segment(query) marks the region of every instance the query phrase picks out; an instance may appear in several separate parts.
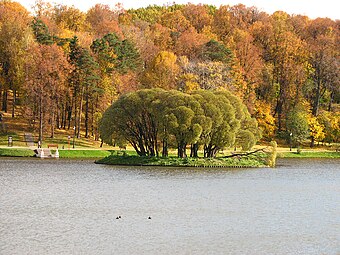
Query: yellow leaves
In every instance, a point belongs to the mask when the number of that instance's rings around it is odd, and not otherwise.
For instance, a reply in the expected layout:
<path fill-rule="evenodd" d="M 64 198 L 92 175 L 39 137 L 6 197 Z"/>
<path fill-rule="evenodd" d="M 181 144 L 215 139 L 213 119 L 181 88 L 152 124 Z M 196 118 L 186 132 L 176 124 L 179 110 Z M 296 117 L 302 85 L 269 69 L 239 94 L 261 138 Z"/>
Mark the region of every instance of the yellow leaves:
<path fill-rule="evenodd" d="M 109 49 L 107 52 L 107 56 L 112 59 L 116 59 L 117 57 L 117 56 L 114 51 L 114 49 Z M 109 61 L 105 61 L 105 68 L 108 69 L 113 69 L 115 68 L 115 64 L 114 63 Z"/>
<path fill-rule="evenodd" d="M 334 115 L 331 119 L 331 125 L 332 129 L 337 130 L 337 132 L 340 132 L 340 114 L 336 114 L 338 115 Z"/>
<path fill-rule="evenodd" d="M 233 64 L 231 72 L 230 72 L 233 79 L 233 82 L 232 87 L 235 89 L 231 90 L 238 96 L 244 99 L 247 95 L 247 82 L 244 80 L 243 71 L 241 67 L 238 62 L 239 61 L 235 61 Z"/>
<path fill-rule="evenodd" d="M 177 57 L 174 53 L 166 51 L 161 51 L 156 57 L 153 62 L 153 65 L 155 69 L 166 69 L 170 67 L 175 67 Z"/>
<path fill-rule="evenodd" d="M 210 26 L 204 26 L 201 33 L 202 34 L 206 37 L 210 39 L 210 40 L 214 40 L 216 41 L 218 40 L 218 36 L 214 33 L 212 27 Z"/>
<path fill-rule="evenodd" d="M 176 77 L 180 69 L 177 63 L 177 57 L 174 53 L 166 51 L 161 51 L 154 59 L 150 64 L 148 68 L 144 73 L 141 79 L 143 86 L 147 88 L 157 88 L 170 89 L 174 89 L 176 85 Z"/>
<path fill-rule="evenodd" d="M 259 127 L 261 128 L 263 133 L 263 137 L 269 140 L 274 137 L 275 132 L 276 128 L 275 123 L 275 119 L 271 114 L 271 112 L 270 105 L 262 101 L 257 101 L 255 109 L 255 116 L 258 122 Z"/>
<path fill-rule="evenodd" d="M 178 89 L 183 92 L 187 93 L 200 88 L 199 83 L 197 82 L 199 77 L 196 75 L 191 73 L 187 73 L 182 75 L 179 77 L 179 84 Z"/>
<path fill-rule="evenodd" d="M 25 20 L 27 23 L 29 19 L 29 13 L 21 4 L 17 2 L 7 1 L 1 1 L 0 4 L 0 20 L 7 20 L 9 19 L 13 21 L 15 20 L 20 23 L 19 19 Z"/>
<path fill-rule="evenodd" d="M 161 24 L 171 29 L 172 31 L 177 32 L 182 32 L 186 30 L 190 27 L 190 23 L 184 16 L 181 11 L 178 10 L 173 12 L 168 12 L 164 14 L 161 18 Z"/>
<path fill-rule="evenodd" d="M 321 112 L 318 117 L 318 122 L 324 127 L 325 139 L 323 139 L 327 142 L 339 142 L 340 136 L 340 114 L 338 113 L 331 112 L 325 111 L 321 111 Z"/>
<path fill-rule="evenodd" d="M 86 15 L 82 12 L 74 7 L 69 7 L 65 5 L 54 6 L 55 11 L 54 15 L 55 21 L 60 27 L 76 32 L 79 32 L 84 30 L 85 26 Z"/>
<path fill-rule="evenodd" d="M 309 115 L 308 118 L 308 122 L 310 130 L 310 136 L 314 138 L 315 141 L 323 141 L 325 137 L 324 128 L 325 127 L 321 124 L 319 122 L 317 118 L 311 115 Z"/>

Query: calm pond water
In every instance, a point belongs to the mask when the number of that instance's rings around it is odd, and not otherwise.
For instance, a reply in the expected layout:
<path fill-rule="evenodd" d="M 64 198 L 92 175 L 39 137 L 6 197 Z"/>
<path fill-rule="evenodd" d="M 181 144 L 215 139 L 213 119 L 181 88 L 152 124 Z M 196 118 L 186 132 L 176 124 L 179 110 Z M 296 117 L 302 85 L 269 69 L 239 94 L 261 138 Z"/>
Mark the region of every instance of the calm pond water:
<path fill-rule="evenodd" d="M 89 161 L 59 160 L 19 159 L 0 158 L 0 254 L 212 254 L 340 254 L 340 160 L 280 160 L 278 169 L 191 169 L 135 167 L 124 167 L 97 165 Z"/>

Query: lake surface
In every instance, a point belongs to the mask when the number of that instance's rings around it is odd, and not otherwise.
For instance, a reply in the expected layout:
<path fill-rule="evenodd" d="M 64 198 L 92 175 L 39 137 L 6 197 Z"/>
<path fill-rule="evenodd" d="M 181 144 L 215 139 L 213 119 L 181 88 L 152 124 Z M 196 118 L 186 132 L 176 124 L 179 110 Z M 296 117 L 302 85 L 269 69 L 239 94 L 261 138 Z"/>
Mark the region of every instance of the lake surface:
<path fill-rule="evenodd" d="M 277 169 L 187 169 L 144 167 L 124 167 L 97 165 L 90 161 L 0 158 L 0 254 L 213 254 L 340 254 L 340 160 L 313 160 L 293 159 L 279 160 Z"/>

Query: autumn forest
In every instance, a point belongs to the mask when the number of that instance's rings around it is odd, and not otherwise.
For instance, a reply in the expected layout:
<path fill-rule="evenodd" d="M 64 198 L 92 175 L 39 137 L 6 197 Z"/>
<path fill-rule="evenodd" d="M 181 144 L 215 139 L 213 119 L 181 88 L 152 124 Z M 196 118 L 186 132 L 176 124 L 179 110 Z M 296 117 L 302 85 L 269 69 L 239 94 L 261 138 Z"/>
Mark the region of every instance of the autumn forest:
<path fill-rule="evenodd" d="M 290 15 L 280 10 L 270 15 L 254 7 L 247 7 L 241 4 L 232 6 L 226 5 L 219 6 L 186 4 L 186 5 L 151 6 L 144 8 L 126 10 L 119 4 L 113 7 L 97 4 L 85 13 L 74 7 L 53 4 L 38 0 L 32 13 L 14 1 L 0 0 L 0 110 L 24 121 L 32 132 L 37 132 L 41 141 L 45 136 L 53 137 L 57 130 L 74 130 L 74 136 L 92 137 L 99 140 L 99 124 L 103 114 L 120 96 L 143 89 L 160 89 L 174 93 L 204 93 L 192 91 L 208 90 L 212 92 L 226 90 L 239 98 L 247 108 L 252 118 L 256 119 L 264 141 L 293 139 L 298 142 L 308 139 L 310 146 L 320 143 L 340 143 L 340 21 L 323 18 L 312 19 L 302 15 Z"/>

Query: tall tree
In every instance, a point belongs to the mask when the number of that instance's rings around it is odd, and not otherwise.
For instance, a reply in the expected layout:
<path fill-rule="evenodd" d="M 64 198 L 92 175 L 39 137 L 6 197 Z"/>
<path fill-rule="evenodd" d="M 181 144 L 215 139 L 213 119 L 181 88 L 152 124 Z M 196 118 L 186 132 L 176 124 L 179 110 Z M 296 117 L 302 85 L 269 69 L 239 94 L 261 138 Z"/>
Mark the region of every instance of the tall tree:
<path fill-rule="evenodd" d="M 0 93 L 2 93 L 2 110 L 6 112 L 8 111 L 8 96 L 10 89 L 12 92 L 12 116 L 14 118 L 17 101 L 17 95 L 20 90 L 25 78 L 24 71 L 24 63 L 26 52 L 30 39 L 30 32 L 28 24 L 30 23 L 30 19 L 28 11 L 18 3 L 9 1 L 0 1 L 0 8 L 0 65 L 1 67 L 0 72 L 3 82 L 0 86 Z"/>
<path fill-rule="evenodd" d="M 70 55 L 69 57 L 74 69 L 71 76 L 71 83 L 73 86 L 74 115 L 74 122 L 75 134 L 79 139 L 80 133 L 81 117 L 83 109 L 83 101 L 85 98 L 85 137 L 88 137 L 89 133 L 89 108 L 91 96 L 96 89 L 98 80 L 99 79 L 98 72 L 99 66 L 92 55 L 91 55 L 90 51 L 84 48 L 79 45 L 77 37 L 74 37 L 70 42 Z"/>
<path fill-rule="evenodd" d="M 304 108 L 303 106 L 299 105 L 298 106 L 288 113 L 287 120 L 287 124 L 286 122 L 288 134 L 291 138 L 293 143 L 296 143 L 298 147 L 308 136 L 309 134 L 309 125 L 307 117 L 307 113 Z"/>
<path fill-rule="evenodd" d="M 278 122 L 278 131 L 282 130 L 285 117 L 285 112 L 289 111 L 291 107 L 297 103 L 302 96 L 302 88 L 306 81 L 308 68 L 306 45 L 297 35 L 292 32 L 292 28 L 289 23 L 289 14 L 282 12 L 276 12 L 272 15 L 270 25 L 267 27 L 263 25 L 262 30 L 263 39 L 259 39 L 264 49 L 263 53 L 263 57 L 266 62 L 266 67 L 268 71 L 268 83 L 259 90 L 264 89 L 270 91 L 274 94 L 266 98 L 273 98 L 273 104 L 275 104 L 275 109 L 274 114 L 277 118 Z"/>
<path fill-rule="evenodd" d="M 312 108 L 312 114 L 317 117 L 320 105 L 322 98 L 329 102 L 329 110 L 330 110 L 335 94 L 340 92 L 340 67 L 339 54 L 337 50 L 337 42 L 339 39 L 339 31 L 336 30 L 335 22 L 333 22 L 329 19 L 317 19 L 311 22 L 308 28 L 309 36 L 309 44 L 308 44 L 311 53 L 309 61 L 312 68 L 311 74 L 312 82 L 312 86 L 308 92 L 307 96 L 311 102 Z"/>
<path fill-rule="evenodd" d="M 34 108 L 37 109 L 37 114 L 39 122 L 39 140 L 43 142 L 47 123 L 50 123 L 51 131 L 51 137 L 54 137 L 54 132 L 59 101 L 65 89 L 65 84 L 70 70 L 70 66 L 62 50 L 55 45 L 47 46 L 49 45 L 33 45 L 29 50 L 30 57 L 26 63 L 26 70 L 25 95 L 26 107 Z"/>

